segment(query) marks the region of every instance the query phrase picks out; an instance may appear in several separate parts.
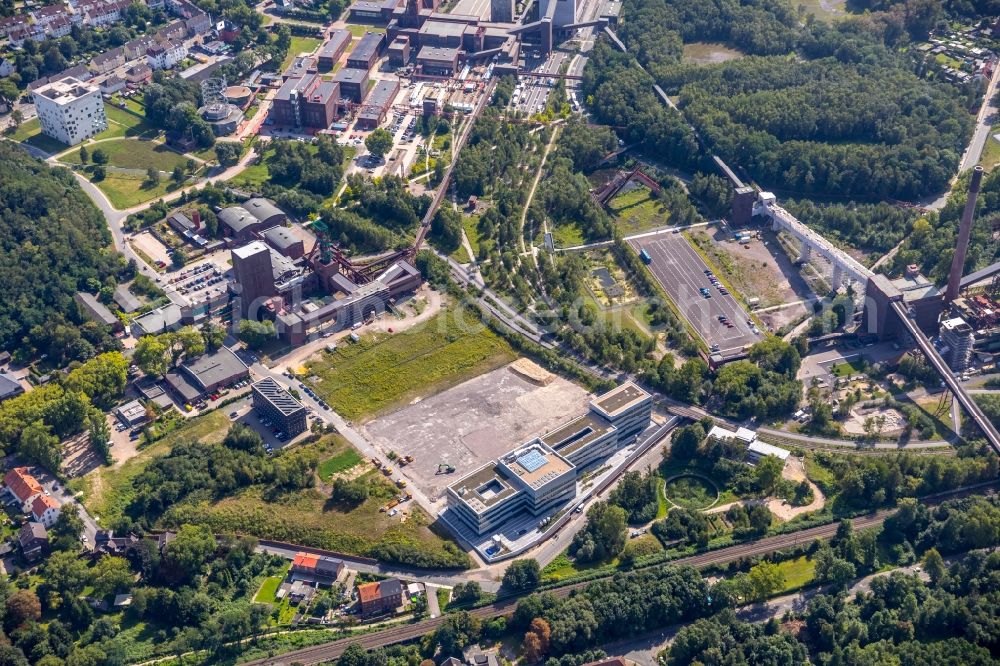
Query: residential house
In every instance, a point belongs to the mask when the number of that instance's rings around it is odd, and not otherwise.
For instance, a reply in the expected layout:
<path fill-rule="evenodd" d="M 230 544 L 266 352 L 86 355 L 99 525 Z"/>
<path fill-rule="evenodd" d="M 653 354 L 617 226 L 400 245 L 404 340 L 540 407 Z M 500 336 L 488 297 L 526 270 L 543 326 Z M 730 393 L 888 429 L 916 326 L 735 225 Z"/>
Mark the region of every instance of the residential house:
<path fill-rule="evenodd" d="M 189 35 L 199 35 L 204 34 L 210 31 L 212 27 L 211 17 L 207 13 L 199 11 L 185 20 L 185 26 Z"/>
<path fill-rule="evenodd" d="M 336 558 L 303 552 L 298 552 L 292 562 L 290 573 L 307 576 L 314 579 L 325 579 L 331 582 L 338 580 L 345 570 L 344 562 Z"/>
<path fill-rule="evenodd" d="M 35 521 L 41 523 L 48 528 L 53 526 L 61 513 L 61 506 L 57 501 L 47 494 L 35 496 L 30 510 Z"/>
<path fill-rule="evenodd" d="M 98 55 L 91 60 L 90 65 L 92 71 L 101 74 L 110 72 L 124 65 L 127 61 L 125 51 L 122 47 L 117 47 Z"/>
<path fill-rule="evenodd" d="M 0 372 L 0 402 L 15 397 L 24 393 L 24 387 L 14 376 Z"/>
<path fill-rule="evenodd" d="M 155 39 L 151 36 L 143 36 L 125 43 L 122 47 L 128 60 L 144 57 L 148 49 L 155 43 Z"/>
<path fill-rule="evenodd" d="M 152 70 L 147 63 L 139 63 L 126 70 L 126 80 L 129 85 L 135 87 L 142 86 L 152 81 Z"/>
<path fill-rule="evenodd" d="M 115 74 L 112 74 L 103 80 L 99 85 L 100 90 L 102 94 L 108 96 L 125 89 L 126 85 L 126 81 Z"/>
<path fill-rule="evenodd" d="M 368 583 L 357 586 L 361 615 L 367 617 L 392 612 L 402 604 L 402 594 L 403 590 L 401 582 L 397 579 L 390 579 L 381 581 Z"/>
<path fill-rule="evenodd" d="M 185 59 L 188 53 L 187 48 L 183 42 L 167 40 L 163 42 L 158 42 L 149 47 L 146 52 L 146 57 L 148 65 L 155 70 L 161 70 L 170 69 Z"/>
<path fill-rule="evenodd" d="M 44 492 L 43 488 L 26 467 L 18 467 L 10 470 L 4 477 L 4 482 L 6 490 L 11 497 L 18 502 L 22 511 L 28 511 L 34 498 Z"/>
<path fill-rule="evenodd" d="M 16 66 L 14 61 L 8 58 L 0 58 L 0 77 L 6 77 L 12 75 L 16 70 Z"/>
<path fill-rule="evenodd" d="M 18 533 L 18 543 L 24 558 L 29 562 L 33 562 L 43 555 L 48 546 L 48 537 L 46 529 L 41 523 L 28 521 L 22 526 Z"/>

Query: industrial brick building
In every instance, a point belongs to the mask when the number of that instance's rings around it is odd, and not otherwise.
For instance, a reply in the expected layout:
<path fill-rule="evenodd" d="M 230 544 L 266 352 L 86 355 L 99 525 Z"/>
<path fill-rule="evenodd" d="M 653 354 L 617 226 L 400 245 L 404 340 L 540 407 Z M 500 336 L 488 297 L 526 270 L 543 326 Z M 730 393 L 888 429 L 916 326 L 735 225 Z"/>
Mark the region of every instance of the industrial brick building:
<path fill-rule="evenodd" d="M 320 48 L 317 54 L 318 59 L 317 64 L 319 71 L 327 72 L 333 69 L 350 44 L 352 39 L 350 31 L 343 29 L 332 30 L 327 39 Z"/>
<path fill-rule="evenodd" d="M 385 44 L 385 33 L 367 32 L 359 41 L 347 58 L 347 67 L 369 71 L 373 68 Z"/>
<path fill-rule="evenodd" d="M 457 67 L 459 52 L 457 48 L 443 47 L 423 46 L 417 54 L 416 62 L 422 73 L 427 75 L 449 77 L 455 73 Z"/>
<path fill-rule="evenodd" d="M 301 128 L 327 129 L 337 119 L 337 106 L 340 96 L 340 84 L 336 81 L 327 81 L 317 74 L 307 74 L 301 77 L 291 77 L 281 86 L 274 99 L 270 116 L 278 126 Z"/>
<path fill-rule="evenodd" d="M 345 68 L 338 71 L 334 77 L 334 83 L 339 84 L 340 97 L 360 104 L 367 95 L 371 84 L 367 70 L 351 68 Z"/>
<path fill-rule="evenodd" d="M 573 500 L 577 492 L 576 484 L 579 474 L 632 442 L 648 426 L 652 410 L 652 396 L 631 381 L 591 400 L 589 412 L 521 446 L 480 468 L 447 488 L 448 509 L 451 515 L 477 535 L 497 531 L 507 521 L 526 512 L 536 517 L 549 513 Z"/>
<path fill-rule="evenodd" d="M 376 129 L 384 122 L 400 88 L 398 78 L 388 80 L 381 80 L 375 85 L 358 114 L 357 126 L 363 129 L 370 130 Z"/>
<path fill-rule="evenodd" d="M 282 432 L 292 438 L 306 430 L 306 411 L 304 406 L 300 403 L 274 379 L 268 377 L 251 385 L 253 409 L 261 416 L 268 419 Z"/>

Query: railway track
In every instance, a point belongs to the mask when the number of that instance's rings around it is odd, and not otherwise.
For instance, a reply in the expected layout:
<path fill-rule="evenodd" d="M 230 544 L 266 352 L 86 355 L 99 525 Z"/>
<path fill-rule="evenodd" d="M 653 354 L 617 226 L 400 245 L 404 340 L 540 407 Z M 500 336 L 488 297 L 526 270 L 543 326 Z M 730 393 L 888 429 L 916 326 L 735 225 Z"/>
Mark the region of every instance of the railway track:
<path fill-rule="evenodd" d="M 411 641 L 432 632 L 444 622 L 445 615 L 405 625 L 393 627 L 361 636 L 344 638 L 320 645 L 296 650 L 281 655 L 245 662 L 249 666 L 289 666 L 293 663 L 307 665 L 317 664 L 337 659 L 350 644 L 355 643 L 368 650 Z M 682 558 L 666 563 L 652 565 L 648 568 L 667 566 L 692 566 L 698 568 L 727 564 L 743 559 L 769 554 L 835 536 L 839 523 L 831 523 L 798 531 Z M 925 504 L 934 505 L 944 501 L 982 492 L 1000 486 L 1000 482 L 986 482 L 922 498 Z M 471 615 L 484 619 L 512 613 L 521 597 L 509 597 L 469 611 Z M 880 526 L 895 510 L 882 510 L 853 519 L 854 529 L 864 529 Z M 595 581 L 591 580 L 546 590 L 561 599 Z"/>

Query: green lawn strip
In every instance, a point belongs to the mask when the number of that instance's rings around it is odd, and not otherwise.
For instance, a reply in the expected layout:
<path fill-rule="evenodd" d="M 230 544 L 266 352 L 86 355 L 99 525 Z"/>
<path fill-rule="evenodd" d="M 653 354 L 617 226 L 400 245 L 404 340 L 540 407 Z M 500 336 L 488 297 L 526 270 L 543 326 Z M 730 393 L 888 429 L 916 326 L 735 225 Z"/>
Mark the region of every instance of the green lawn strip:
<path fill-rule="evenodd" d="M 386 29 L 382 27 L 368 25 L 352 24 L 348 24 L 347 28 L 355 38 L 360 38 L 367 32 L 385 33 Z"/>
<path fill-rule="evenodd" d="M 558 581 L 585 573 L 592 574 L 605 571 L 609 573 L 613 572 L 618 564 L 618 559 L 614 557 L 611 561 L 591 562 L 578 562 L 570 558 L 567 553 L 563 552 L 550 562 L 542 571 L 542 580 L 547 582 Z"/>
<path fill-rule="evenodd" d="M 440 611 L 445 612 L 451 597 L 451 589 L 439 587 L 436 590 L 436 594 Z"/>
<path fill-rule="evenodd" d="M 36 117 L 29 120 L 22 122 L 13 133 L 7 136 L 13 141 L 22 142 L 41 132 L 40 120 Z"/>
<path fill-rule="evenodd" d="M 470 245 L 473 251 L 478 256 L 473 258 L 478 258 L 480 248 L 480 241 L 478 229 L 479 215 L 470 215 L 468 216 L 463 216 L 463 226 Z"/>
<path fill-rule="evenodd" d="M 290 564 L 286 564 L 283 568 L 280 574 L 268 577 L 264 581 L 254 598 L 254 602 L 261 603 L 275 603 L 278 601 L 276 597 L 277 592 L 283 580 L 285 579 L 290 568 Z"/>
<path fill-rule="evenodd" d="M 864 373 L 864 364 L 860 357 L 856 357 L 830 366 L 830 371 L 837 377 L 846 377 L 851 375 Z"/>
<path fill-rule="evenodd" d="M 450 308 L 434 318 L 400 334 L 366 334 L 358 344 L 340 345 L 334 353 L 315 356 L 306 364 L 310 383 L 315 391 L 338 412 L 350 419 L 359 419 L 440 391 L 513 360 L 517 356 L 507 343 L 480 323 L 473 315 Z"/>
<path fill-rule="evenodd" d="M 347 449 L 336 455 L 320 463 L 317 469 L 317 473 L 322 480 L 327 481 L 335 474 L 346 471 L 363 461 L 362 457 L 353 447 Z"/>
<path fill-rule="evenodd" d="M 284 71 L 289 66 L 296 57 L 303 53 L 312 53 L 321 42 L 319 38 L 292 35 L 291 40 L 291 44 L 279 70 Z"/>

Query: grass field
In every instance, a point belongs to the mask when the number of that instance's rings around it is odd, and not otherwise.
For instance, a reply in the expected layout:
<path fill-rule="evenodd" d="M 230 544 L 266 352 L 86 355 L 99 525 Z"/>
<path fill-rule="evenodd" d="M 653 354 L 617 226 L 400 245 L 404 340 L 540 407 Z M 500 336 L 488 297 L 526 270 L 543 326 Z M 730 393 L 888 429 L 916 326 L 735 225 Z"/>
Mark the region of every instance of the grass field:
<path fill-rule="evenodd" d="M 434 318 L 398 335 L 374 334 L 364 336 L 359 344 L 339 346 L 333 354 L 323 353 L 306 362 L 308 381 L 321 397 L 332 405 L 333 409 L 349 419 L 365 418 L 420 397 L 428 396 L 513 360 L 517 356 L 507 343 L 483 326 L 474 316 L 457 309 L 448 309 Z"/>
<path fill-rule="evenodd" d="M 108 129 L 96 136 L 95 140 L 115 138 L 154 138 L 160 134 L 159 130 L 147 124 L 145 119 L 139 111 L 131 108 L 125 110 L 109 104 L 104 107 L 108 120 Z"/>
<path fill-rule="evenodd" d="M 69 147 L 64 144 L 41 133 L 40 122 L 37 117 L 22 123 L 13 134 L 6 135 L 9 139 L 27 144 L 51 154 L 56 154 L 65 150 Z"/>
<path fill-rule="evenodd" d="M 40 123 L 39 118 L 35 117 L 20 124 L 14 132 L 8 136 L 12 141 L 22 142 L 33 136 L 39 134 L 40 130 Z"/>
<path fill-rule="evenodd" d="M 355 38 L 360 38 L 367 32 L 372 32 L 383 33 L 386 31 L 384 27 L 373 26 L 369 25 L 347 24 L 347 28 Z"/>
<path fill-rule="evenodd" d="M 584 244 L 586 242 L 583 235 L 582 229 L 576 224 L 571 224 L 567 225 L 561 225 L 550 227 L 549 231 L 552 233 L 555 247 L 565 248 L 566 247 L 573 247 Z"/>
<path fill-rule="evenodd" d="M 473 251 L 477 256 L 473 258 L 478 260 L 478 254 L 480 250 L 480 242 L 478 228 L 479 215 L 471 215 L 469 216 L 463 216 L 463 225 L 465 232 Z"/>
<path fill-rule="evenodd" d="M 133 176 L 128 174 L 108 173 L 104 180 L 94 183 L 108 198 L 116 209 L 126 209 L 165 195 L 176 186 L 167 178 L 162 178 L 160 184 L 153 187 L 146 187 L 145 182 L 145 176 Z"/>
<path fill-rule="evenodd" d="M 317 472 L 319 476 L 323 481 L 327 481 L 335 474 L 349 470 L 358 464 L 363 460 L 362 456 L 352 447 L 345 442 L 346 447 L 344 450 L 321 462 L 317 468 Z"/>
<path fill-rule="evenodd" d="M 281 65 L 280 70 L 283 71 L 288 67 L 297 56 L 303 53 L 311 53 L 321 43 L 320 39 L 310 37 L 298 36 L 291 36 L 291 44 L 287 53 Z"/>
<path fill-rule="evenodd" d="M 109 524 L 123 515 L 124 510 L 134 497 L 132 481 L 143 472 L 151 460 L 170 451 L 176 442 L 186 439 L 195 439 L 206 442 L 217 442 L 223 439 L 231 424 L 223 410 L 215 410 L 205 415 L 190 419 L 155 443 L 140 451 L 138 455 L 118 467 L 101 467 L 72 483 L 73 490 L 84 492 L 83 502 L 91 515 L 99 516 L 103 524 Z"/>
<path fill-rule="evenodd" d="M 651 190 L 641 185 L 622 193 L 613 198 L 608 204 L 608 210 L 613 215 L 620 230 L 625 234 L 637 233 L 667 224 L 669 220 L 669 213 L 661 203 L 654 199 Z"/>
<path fill-rule="evenodd" d="M 809 559 L 805 556 L 800 557 L 778 563 L 778 567 L 785 577 L 785 584 L 780 593 L 786 593 L 798 590 L 812 582 L 815 575 L 815 564 L 813 560 Z"/>
<path fill-rule="evenodd" d="M 864 364 L 860 357 L 857 357 L 834 364 L 830 368 L 831 373 L 837 377 L 845 377 L 864 372 Z"/>
<path fill-rule="evenodd" d="M 980 157 L 979 163 L 988 173 L 996 168 L 1000 161 L 1000 142 L 991 135 L 986 140 L 983 151 Z M 1000 131 L 1000 126 L 996 127 Z"/>
<path fill-rule="evenodd" d="M 162 144 L 155 143 L 151 141 L 130 138 L 118 140 L 106 141 L 88 148 L 91 153 L 98 148 L 108 155 L 108 165 L 116 167 L 131 169 L 145 169 L 152 167 L 160 171 L 169 173 L 177 166 L 184 166 L 187 161 L 186 157 Z M 63 162 L 79 164 L 80 160 L 79 149 L 74 149 L 67 152 L 58 159 Z"/>
<path fill-rule="evenodd" d="M 174 505 L 164 517 L 164 525 L 177 525 L 190 522 L 208 525 L 215 532 L 246 534 L 328 549 L 349 554 L 374 555 L 374 548 L 394 546 L 397 551 L 452 558 L 454 545 L 430 529 L 431 518 L 413 502 L 407 503 L 405 508 L 411 513 L 404 522 L 399 514 L 393 518 L 379 510 L 398 491 L 376 471 L 372 470 L 358 478 L 370 483 L 369 498 L 357 507 L 346 507 L 333 501 L 317 489 L 278 492 L 263 486 L 252 486 L 215 502 L 201 501 Z"/>

